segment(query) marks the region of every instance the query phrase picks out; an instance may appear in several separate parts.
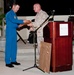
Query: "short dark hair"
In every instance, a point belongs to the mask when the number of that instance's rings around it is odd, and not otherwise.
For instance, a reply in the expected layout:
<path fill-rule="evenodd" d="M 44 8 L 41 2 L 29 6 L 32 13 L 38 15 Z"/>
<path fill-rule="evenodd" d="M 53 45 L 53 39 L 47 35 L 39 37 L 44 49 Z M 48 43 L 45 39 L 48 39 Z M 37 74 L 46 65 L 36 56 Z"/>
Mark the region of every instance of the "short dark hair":
<path fill-rule="evenodd" d="M 11 9 L 13 5 L 19 5 L 19 3 L 18 2 L 14 2 L 10 4 L 10 7 Z"/>

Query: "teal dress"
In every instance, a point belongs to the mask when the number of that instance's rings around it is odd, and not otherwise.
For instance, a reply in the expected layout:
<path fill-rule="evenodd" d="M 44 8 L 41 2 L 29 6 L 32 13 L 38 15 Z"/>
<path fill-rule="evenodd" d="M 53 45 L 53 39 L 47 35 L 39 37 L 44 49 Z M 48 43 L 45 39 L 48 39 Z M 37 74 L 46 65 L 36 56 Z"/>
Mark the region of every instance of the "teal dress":
<path fill-rule="evenodd" d="M 10 64 L 12 62 L 16 62 L 17 54 L 17 36 L 16 29 L 17 29 L 19 24 L 23 24 L 23 20 L 18 20 L 16 13 L 12 10 L 10 10 L 6 15 L 5 17 L 6 21 L 6 36 L 5 34 L 6 39 L 5 50 L 5 62 L 6 64 Z"/>

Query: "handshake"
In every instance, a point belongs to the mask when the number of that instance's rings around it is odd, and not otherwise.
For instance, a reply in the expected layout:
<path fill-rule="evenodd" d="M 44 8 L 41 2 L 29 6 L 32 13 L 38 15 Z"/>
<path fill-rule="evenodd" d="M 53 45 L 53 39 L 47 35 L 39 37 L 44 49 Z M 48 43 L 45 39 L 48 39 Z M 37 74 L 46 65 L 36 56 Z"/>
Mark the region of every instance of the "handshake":
<path fill-rule="evenodd" d="M 32 22 L 29 20 L 23 20 L 24 23 L 19 25 L 19 28 L 26 25 L 30 24 Z"/>
<path fill-rule="evenodd" d="M 31 21 L 29 20 L 24 20 L 24 24 L 26 25 L 31 23 Z"/>

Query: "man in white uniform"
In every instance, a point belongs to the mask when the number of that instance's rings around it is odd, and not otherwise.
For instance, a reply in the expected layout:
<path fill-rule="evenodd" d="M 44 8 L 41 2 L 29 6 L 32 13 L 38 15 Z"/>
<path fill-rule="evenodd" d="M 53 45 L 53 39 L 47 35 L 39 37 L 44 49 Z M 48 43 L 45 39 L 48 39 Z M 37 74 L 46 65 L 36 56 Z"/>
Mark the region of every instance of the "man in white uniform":
<path fill-rule="evenodd" d="M 35 19 L 35 21 L 31 23 L 30 27 L 31 26 L 32 26 L 34 27 L 30 28 L 30 30 L 34 30 L 40 26 L 49 16 L 46 12 L 41 9 L 41 5 L 38 3 L 37 3 L 33 5 L 33 9 L 36 14 Z M 40 42 L 43 41 L 44 41 L 43 34 L 43 29 L 45 26 L 46 24 L 47 26 L 48 21 L 47 21 L 42 25 L 43 26 L 39 28 L 37 32 L 37 37 L 38 49 L 39 53 L 40 51 Z"/>

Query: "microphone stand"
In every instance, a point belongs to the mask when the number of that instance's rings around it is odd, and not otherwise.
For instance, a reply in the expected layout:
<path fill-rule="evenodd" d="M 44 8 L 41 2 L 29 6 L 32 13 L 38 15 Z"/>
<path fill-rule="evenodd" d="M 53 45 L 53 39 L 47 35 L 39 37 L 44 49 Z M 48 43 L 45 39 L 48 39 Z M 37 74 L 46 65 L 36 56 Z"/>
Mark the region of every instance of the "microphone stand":
<path fill-rule="evenodd" d="M 53 18 L 53 22 L 54 20 L 54 14 L 55 10 L 53 10 L 51 14 L 52 14 Z"/>
<path fill-rule="evenodd" d="M 49 17 L 47 17 L 47 18 L 37 29 L 33 32 L 34 38 L 33 37 L 34 47 L 34 57 L 35 55 L 34 59 L 35 57 L 34 66 L 30 67 L 26 69 L 23 69 L 23 71 L 25 71 L 32 68 L 37 68 L 43 72 L 44 72 L 42 69 L 37 66 L 36 61 L 36 46 L 35 37 L 37 36 L 35 36 L 37 32 L 38 29 L 43 26 L 44 23 L 48 20 L 49 20 Z"/>

